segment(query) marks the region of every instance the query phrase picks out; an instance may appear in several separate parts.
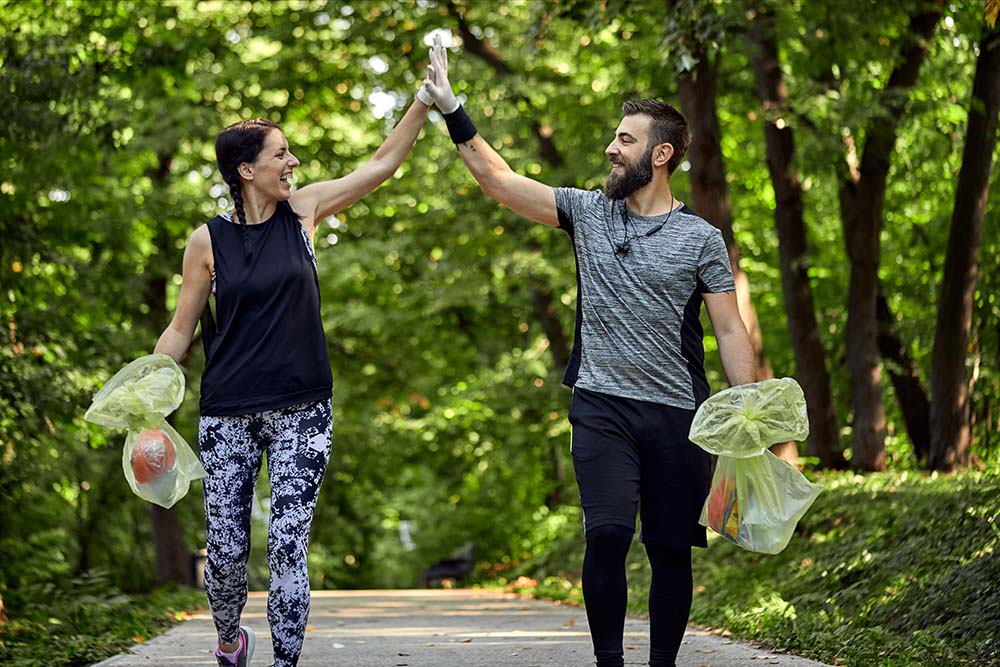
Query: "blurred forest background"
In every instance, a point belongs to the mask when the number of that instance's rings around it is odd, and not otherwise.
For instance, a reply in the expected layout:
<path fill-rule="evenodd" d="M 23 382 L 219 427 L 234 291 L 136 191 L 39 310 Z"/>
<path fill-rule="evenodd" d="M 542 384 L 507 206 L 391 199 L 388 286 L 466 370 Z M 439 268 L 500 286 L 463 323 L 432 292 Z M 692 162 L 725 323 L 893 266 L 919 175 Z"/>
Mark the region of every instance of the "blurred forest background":
<path fill-rule="evenodd" d="M 189 578 L 190 556 L 204 544 L 200 484 L 172 511 L 152 507 L 132 495 L 121 473 L 121 434 L 82 422 L 92 395 L 127 361 L 151 351 L 177 300 L 183 247 L 192 229 L 231 205 L 214 163 L 213 136 L 239 118 L 266 117 L 280 123 L 301 163 L 299 184 L 340 176 L 368 159 L 413 97 L 424 73 L 434 30 L 451 46 L 451 77 L 477 127 L 517 171 L 554 186 L 602 187 L 609 166 L 604 153 L 628 97 L 657 97 L 682 108 L 695 140 L 672 184 L 677 196 L 725 232 L 763 377 L 795 376 L 806 390 L 812 426 L 810 441 L 779 452 L 809 470 L 904 471 L 972 469 L 1000 475 L 1000 224 L 992 166 L 1000 90 L 1000 37 L 988 18 L 995 3 L 919 0 L 773 3 L 766 0 L 282 1 L 0 0 L 0 612 L 14 617 L 40 594 L 90 576 L 128 593 Z M 310 562 L 317 589 L 414 586 L 423 567 L 472 541 L 482 576 L 494 576 L 562 538 L 583 544 L 566 416 L 571 394 L 559 384 L 572 341 L 576 292 L 572 246 L 566 235 L 519 218 L 483 195 L 458 158 L 436 111 L 403 168 L 381 188 L 323 225 L 316 238 L 323 307 L 334 377 L 334 450 L 314 524 Z M 197 339 L 186 361 L 189 392 L 173 423 L 196 444 L 201 346 Z M 251 587 L 265 588 L 266 476 L 258 488 Z M 710 335 L 705 343 L 713 391 L 727 386 Z"/>

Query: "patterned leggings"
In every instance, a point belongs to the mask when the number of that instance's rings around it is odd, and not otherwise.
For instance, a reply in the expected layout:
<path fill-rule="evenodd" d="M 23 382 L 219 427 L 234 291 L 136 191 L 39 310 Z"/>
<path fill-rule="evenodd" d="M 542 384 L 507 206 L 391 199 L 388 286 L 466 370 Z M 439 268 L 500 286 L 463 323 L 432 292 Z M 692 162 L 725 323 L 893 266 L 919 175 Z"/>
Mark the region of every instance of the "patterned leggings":
<path fill-rule="evenodd" d="M 229 417 L 203 416 L 200 421 L 199 438 L 201 461 L 209 475 L 204 481 L 207 553 L 204 584 L 221 644 L 237 642 L 240 616 L 247 600 L 246 566 L 250 548 L 250 521 L 255 482 L 260 471 L 263 452 L 267 452 L 271 497 L 268 554 L 270 576 L 268 611 L 276 667 L 294 667 L 298 662 L 309 612 L 310 590 L 306 561 L 311 523 L 318 493 L 330 455 L 332 412 L 329 399 L 248 415 Z"/>

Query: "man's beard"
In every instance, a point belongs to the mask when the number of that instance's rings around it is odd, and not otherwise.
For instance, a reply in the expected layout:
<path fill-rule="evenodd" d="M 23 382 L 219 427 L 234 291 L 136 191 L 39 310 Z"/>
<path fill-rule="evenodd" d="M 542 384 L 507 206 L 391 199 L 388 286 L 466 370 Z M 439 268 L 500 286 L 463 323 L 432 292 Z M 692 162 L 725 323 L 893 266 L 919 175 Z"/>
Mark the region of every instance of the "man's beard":
<path fill-rule="evenodd" d="M 652 147 L 643 156 L 634 162 L 628 161 L 623 161 L 624 173 L 617 175 L 612 171 L 607 177 L 605 185 L 605 195 L 609 198 L 615 200 L 625 199 L 636 191 L 649 183 L 652 179 L 653 174 L 651 165 Z"/>

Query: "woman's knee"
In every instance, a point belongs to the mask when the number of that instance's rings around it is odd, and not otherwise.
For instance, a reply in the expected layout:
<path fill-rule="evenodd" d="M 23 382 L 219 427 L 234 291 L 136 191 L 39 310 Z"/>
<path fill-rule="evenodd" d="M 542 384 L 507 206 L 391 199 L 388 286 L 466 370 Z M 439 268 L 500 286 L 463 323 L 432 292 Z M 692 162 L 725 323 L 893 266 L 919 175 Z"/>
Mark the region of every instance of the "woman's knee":
<path fill-rule="evenodd" d="M 217 550 L 209 550 L 205 565 L 206 569 L 206 577 L 218 580 L 226 580 L 236 576 L 241 576 L 245 575 L 249 554 L 249 549 L 241 550 L 230 553 L 223 553 Z"/>

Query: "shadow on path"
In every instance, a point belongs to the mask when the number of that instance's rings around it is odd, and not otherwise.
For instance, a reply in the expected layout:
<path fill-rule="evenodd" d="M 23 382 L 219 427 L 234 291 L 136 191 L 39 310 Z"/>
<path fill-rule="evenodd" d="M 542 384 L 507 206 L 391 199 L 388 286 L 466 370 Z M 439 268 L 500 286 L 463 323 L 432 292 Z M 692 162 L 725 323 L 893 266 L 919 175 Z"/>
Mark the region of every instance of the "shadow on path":
<path fill-rule="evenodd" d="M 569 667 L 594 664 L 585 611 L 581 608 L 525 599 L 495 591 L 471 590 L 405 590 L 397 591 L 315 591 L 300 667 L 551 667 Z M 99 663 L 97 667 L 170 667 L 217 666 L 212 650 L 215 639 L 214 626 L 207 610 L 162 635 L 123 654 Z M 823 667 L 818 663 L 793 656 L 772 654 L 754 647 L 688 628 L 676 667 Z M 242 623 L 255 629 L 258 640 L 253 667 L 270 666 L 272 658 L 266 616 L 266 593 L 251 593 Z M 648 622 L 628 618 L 625 629 L 626 665 L 646 665 L 648 656 Z"/>

